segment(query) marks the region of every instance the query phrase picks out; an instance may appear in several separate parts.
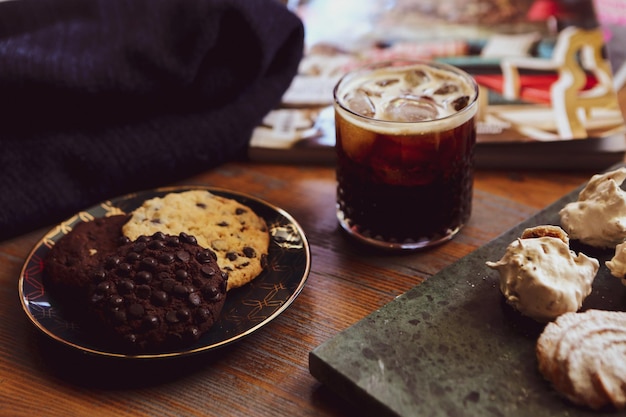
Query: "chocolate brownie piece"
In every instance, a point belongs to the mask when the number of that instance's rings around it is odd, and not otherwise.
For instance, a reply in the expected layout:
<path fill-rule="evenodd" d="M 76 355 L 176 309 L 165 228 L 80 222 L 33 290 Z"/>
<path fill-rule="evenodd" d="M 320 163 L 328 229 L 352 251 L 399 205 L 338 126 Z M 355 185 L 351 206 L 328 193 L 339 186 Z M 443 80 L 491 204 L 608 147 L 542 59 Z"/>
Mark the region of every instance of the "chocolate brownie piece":
<path fill-rule="evenodd" d="M 199 339 L 217 320 L 225 301 L 228 276 L 218 266 L 215 253 L 198 245 L 195 237 L 182 233 L 177 236 L 158 232 L 150 236 L 140 236 L 136 240 L 122 246 L 113 254 L 107 257 L 99 268 L 94 269 L 92 275 L 94 284 L 89 296 L 89 309 L 93 316 L 92 330 L 97 333 L 103 331 L 118 347 L 131 352 L 159 351 L 188 345 Z"/>
<path fill-rule="evenodd" d="M 129 242 L 129 239 L 122 234 L 122 226 L 130 217 L 126 215 L 114 215 L 109 217 L 97 218 L 91 221 L 76 224 L 71 231 L 60 239 L 53 245 L 44 262 L 45 272 L 43 276 L 45 289 L 58 301 L 60 306 L 69 312 L 76 310 L 80 311 L 84 305 L 79 302 L 85 299 L 89 282 L 89 270 L 100 263 L 104 257 L 115 251 L 121 244 Z"/>

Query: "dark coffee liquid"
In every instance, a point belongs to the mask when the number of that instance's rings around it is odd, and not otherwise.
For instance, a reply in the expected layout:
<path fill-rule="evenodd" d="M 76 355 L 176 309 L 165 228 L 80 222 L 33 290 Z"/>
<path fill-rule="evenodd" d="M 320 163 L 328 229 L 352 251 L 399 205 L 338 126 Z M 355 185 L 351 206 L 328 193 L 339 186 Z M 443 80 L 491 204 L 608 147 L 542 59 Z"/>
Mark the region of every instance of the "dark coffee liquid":
<path fill-rule="evenodd" d="M 472 197 L 473 176 L 472 165 L 475 139 L 474 118 L 451 130 L 421 135 L 393 135 L 373 134 L 351 124 L 337 114 L 336 121 L 337 151 L 338 207 L 349 227 L 371 238 L 391 242 L 403 242 L 436 241 L 444 238 L 460 228 L 470 218 Z M 360 139 L 345 135 L 364 135 L 368 137 L 367 146 L 355 152 L 345 151 L 344 142 L 358 143 Z"/>

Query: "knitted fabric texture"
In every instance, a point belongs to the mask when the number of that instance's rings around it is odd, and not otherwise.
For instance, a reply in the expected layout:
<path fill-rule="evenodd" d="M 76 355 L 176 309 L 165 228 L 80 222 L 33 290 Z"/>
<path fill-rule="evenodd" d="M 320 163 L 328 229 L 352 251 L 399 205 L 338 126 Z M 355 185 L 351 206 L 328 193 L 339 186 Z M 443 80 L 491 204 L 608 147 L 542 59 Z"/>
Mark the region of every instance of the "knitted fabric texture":
<path fill-rule="evenodd" d="M 302 56 L 304 32 L 301 21 L 276 0 L 20 0 L 0 2 L 0 94 L 4 102 L 0 127 L 0 240 L 60 221 L 103 200 L 130 192 L 170 184 L 244 155 L 253 129 L 271 109 L 275 107 L 293 79 Z"/>

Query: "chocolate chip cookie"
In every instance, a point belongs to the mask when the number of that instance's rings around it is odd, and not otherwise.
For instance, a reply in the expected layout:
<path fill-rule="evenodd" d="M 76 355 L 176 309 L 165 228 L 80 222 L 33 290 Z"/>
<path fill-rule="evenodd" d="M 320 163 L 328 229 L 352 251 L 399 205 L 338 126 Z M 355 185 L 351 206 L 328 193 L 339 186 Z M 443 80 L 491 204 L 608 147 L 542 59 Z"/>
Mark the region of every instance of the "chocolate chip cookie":
<path fill-rule="evenodd" d="M 65 308 L 68 312 L 79 311 L 83 307 L 79 301 L 85 299 L 86 290 L 90 279 L 87 271 L 101 262 L 104 257 L 113 252 L 123 243 L 127 243 L 129 239 L 123 236 L 121 229 L 123 224 L 129 219 L 128 215 L 114 215 L 109 217 L 97 218 L 91 221 L 77 223 L 69 233 L 60 239 L 53 245 L 44 262 L 45 272 L 43 276 L 45 287 Z"/>
<path fill-rule="evenodd" d="M 259 275 L 266 266 L 270 238 L 266 222 L 247 206 L 234 200 L 216 195 L 206 190 L 193 190 L 178 193 L 174 192 L 145 201 L 143 205 L 131 213 L 131 219 L 123 226 L 123 233 L 132 240 L 141 235 L 150 235 L 158 231 L 168 234 L 188 233 L 196 237 L 200 246 L 216 251 L 218 264 L 222 270 L 228 273 L 228 290 L 239 287 L 251 281 Z"/>
<path fill-rule="evenodd" d="M 227 276 L 217 265 L 215 253 L 198 245 L 194 237 L 184 233 L 169 235 L 159 232 L 149 236 L 142 236 L 122 246 L 113 254 L 107 257 L 100 266 L 92 270 L 91 277 L 93 283 L 89 292 L 88 307 L 93 319 L 92 329 L 97 332 L 105 331 L 105 335 L 126 351 L 139 352 L 173 349 L 191 344 L 212 327 L 219 316 L 226 298 Z"/>

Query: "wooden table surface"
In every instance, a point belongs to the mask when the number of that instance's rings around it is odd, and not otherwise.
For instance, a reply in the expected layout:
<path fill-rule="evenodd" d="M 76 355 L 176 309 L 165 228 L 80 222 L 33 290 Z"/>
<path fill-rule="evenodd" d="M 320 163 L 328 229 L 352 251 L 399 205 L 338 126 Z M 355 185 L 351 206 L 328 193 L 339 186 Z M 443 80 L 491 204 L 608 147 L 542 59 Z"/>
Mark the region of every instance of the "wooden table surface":
<path fill-rule="evenodd" d="M 59 347 L 40 334 L 23 313 L 18 294 L 18 275 L 31 249 L 47 230 L 40 230 L 0 243 L 0 399 L 0 416 L 163 416 L 330 416 L 351 415 L 354 411 L 350 405 L 314 379 L 308 371 L 308 354 L 314 348 L 433 274 L 487 242 L 588 180 L 594 172 L 480 171 L 476 172 L 473 214 L 469 223 L 454 240 L 434 249 L 409 255 L 372 254 L 361 251 L 338 229 L 335 213 L 335 181 L 333 169 L 328 167 L 302 167 L 240 163 L 229 163 L 188 180 L 184 183 L 218 186 L 251 194 L 283 208 L 301 224 L 309 240 L 312 254 L 312 267 L 306 286 L 293 304 L 273 321 L 248 337 L 217 352 L 169 361 L 140 362 L 96 360 Z"/>

